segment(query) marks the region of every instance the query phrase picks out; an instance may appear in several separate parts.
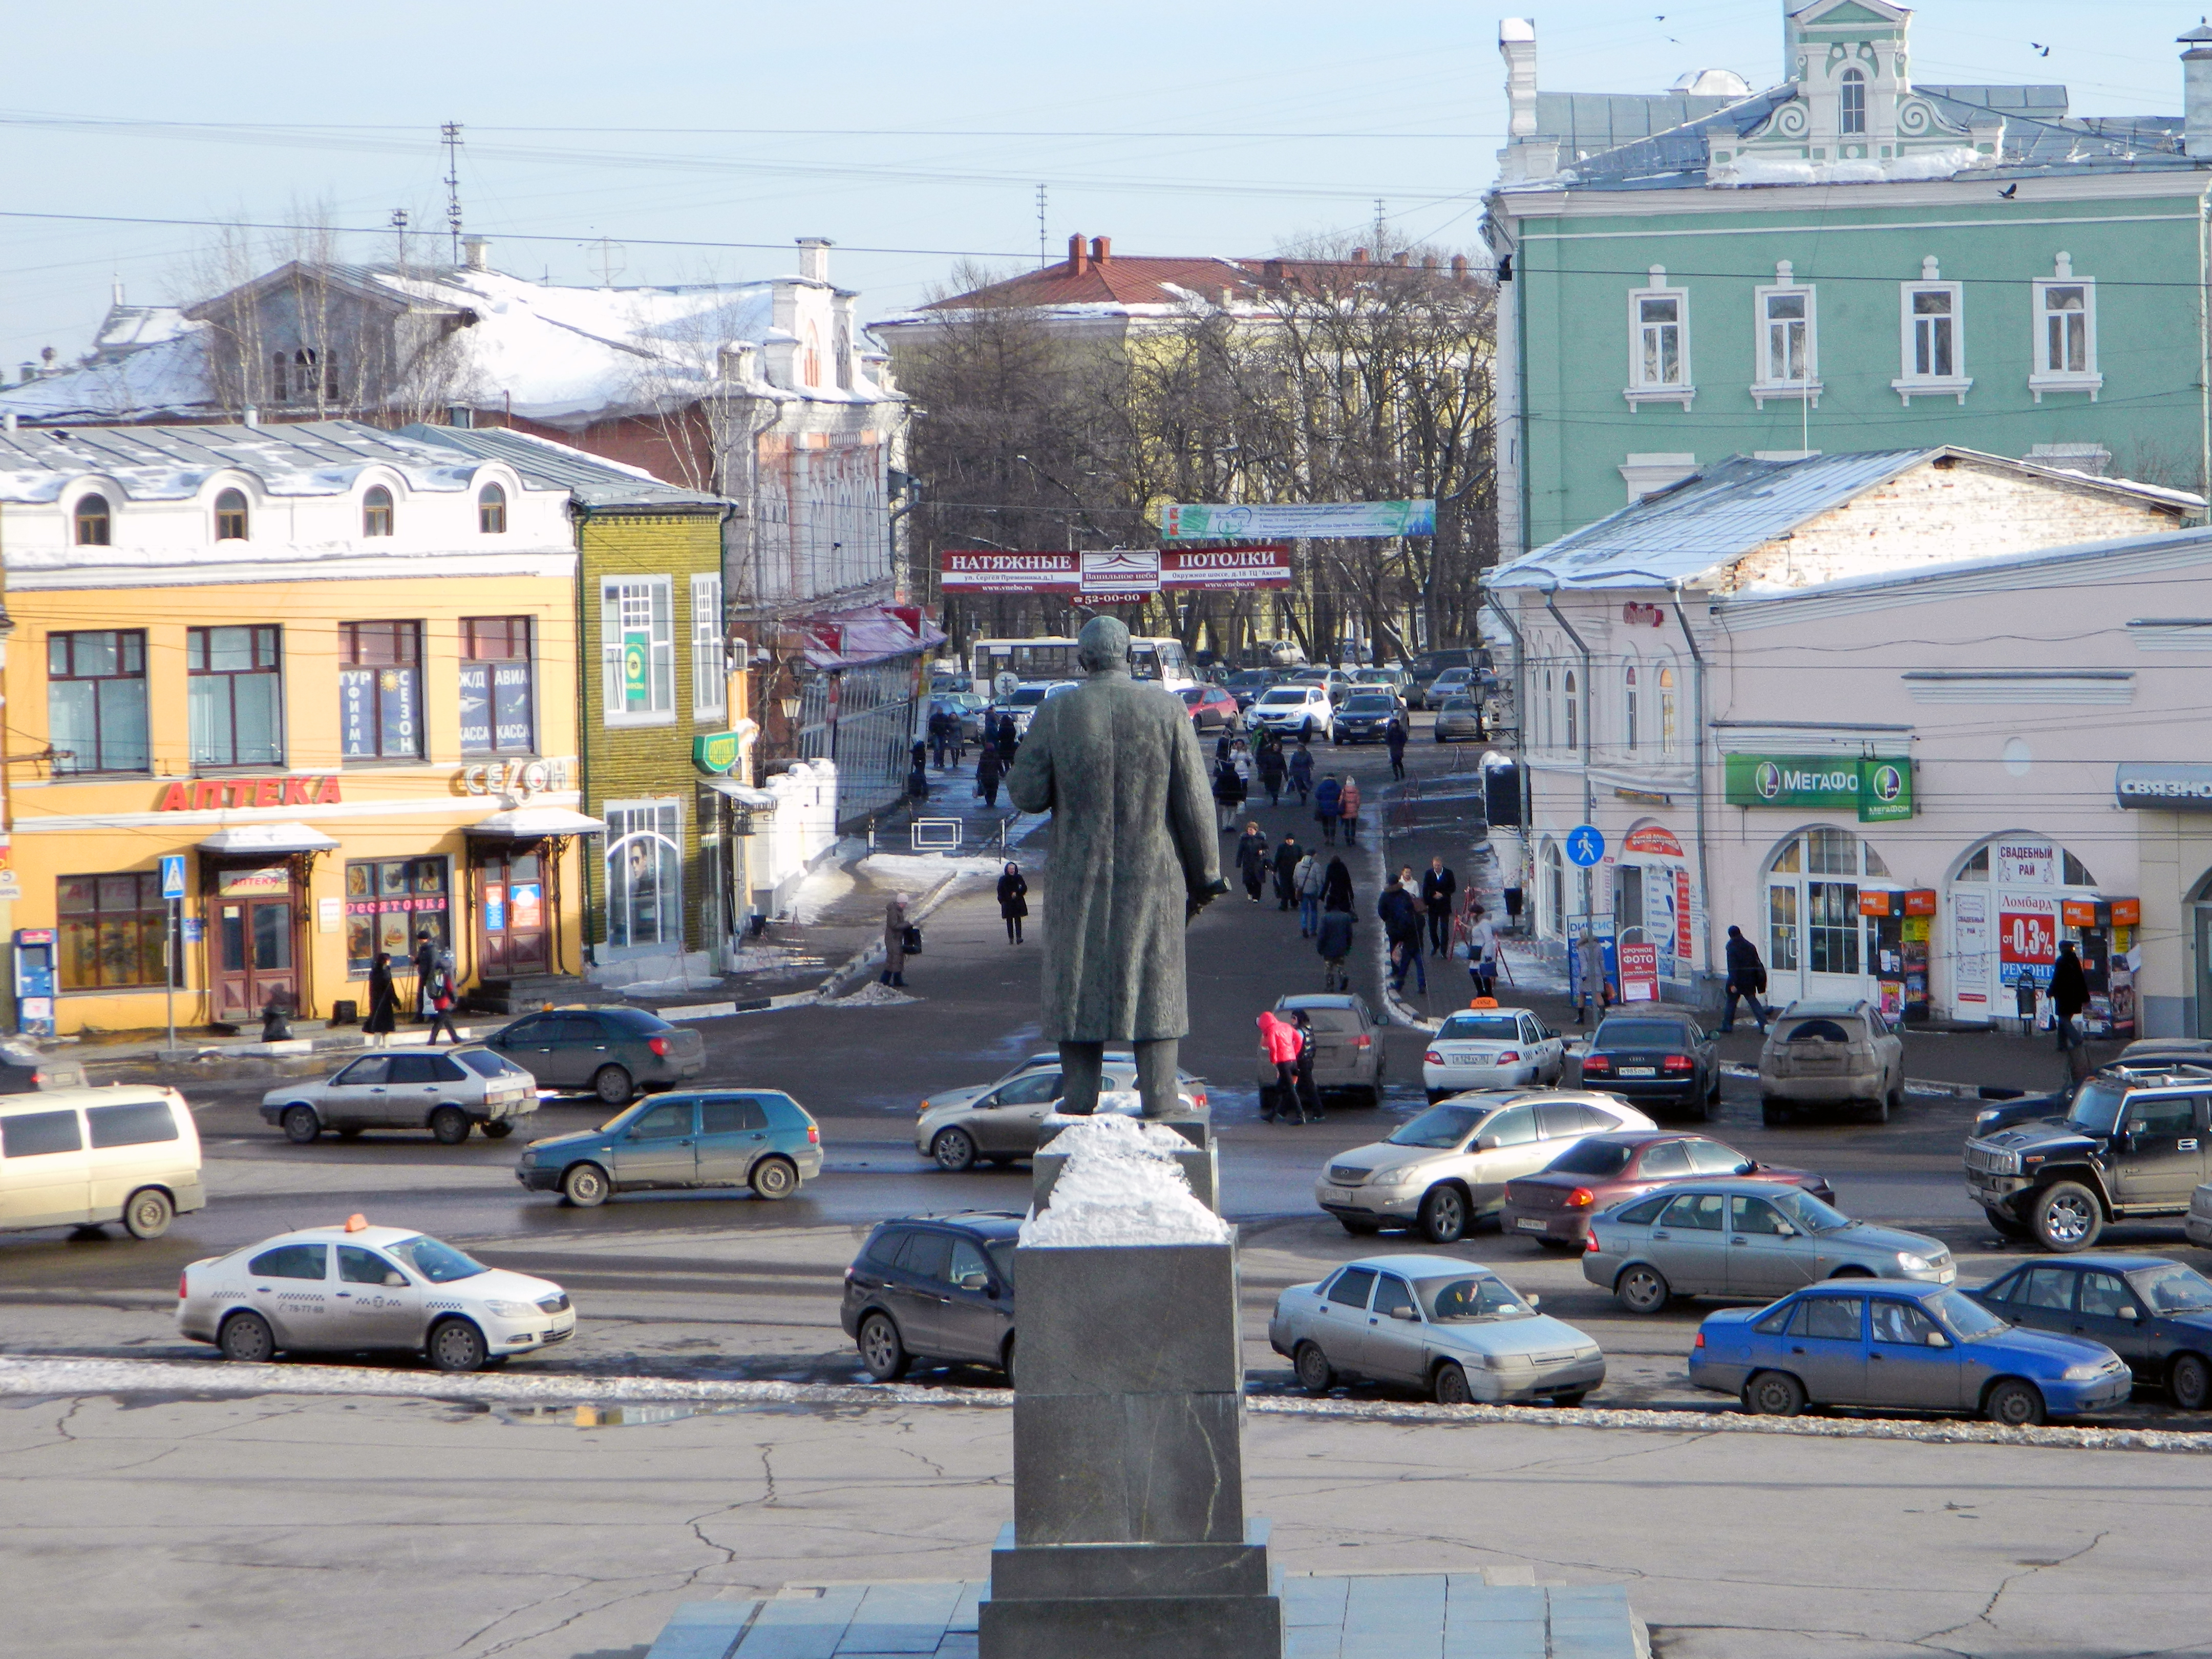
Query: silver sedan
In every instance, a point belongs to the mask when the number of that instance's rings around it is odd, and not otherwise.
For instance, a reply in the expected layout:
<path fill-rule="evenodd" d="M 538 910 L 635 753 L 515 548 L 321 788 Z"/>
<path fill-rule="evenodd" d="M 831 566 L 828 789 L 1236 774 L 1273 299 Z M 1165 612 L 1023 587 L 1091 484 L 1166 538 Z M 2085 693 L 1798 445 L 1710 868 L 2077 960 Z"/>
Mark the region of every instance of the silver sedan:
<path fill-rule="evenodd" d="M 1419 1389 L 1442 1403 L 1549 1401 L 1573 1406 L 1605 1380 L 1606 1363 L 1596 1341 L 1574 1327 L 1536 1311 L 1534 1297 L 1523 1298 L 1488 1267 L 1446 1257 L 1404 1255 L 1364 1258 L 1347 1265 L 1321 1282 L 1291 1287 L 1280 1294 L 1268 1327 L 1271 1346 L 1292 1362 L 1300 1384 L 1310 1394 L 1324 1395 L 1346 1375 Z"/>
<path fill-rule="evenodd" d="M 1434 736 L 1438 744 L 1462 739 L 1481 740 L 1485 734 L 1480 708 L 1471 697 L 1454 695 L 1444 699 L 1437 709 L 1434 723 Z"/>
<path fill-rule="evenodd" d="M 472 1123 L 489 1139 L 503 1139 L 538 1108 L 538 1088 L 532 1074 L 493 1050 L 472 1044 L 441 1050 L 425 1048 L 374 1052 L 355 1060 L 322 1079 L 291 1081 L 265 1094 L 260 1110 L 264 1120 L 282 1127 L 288 1139 L 297 1145 L 310 1145 L 328 1129 L 350 1140 L 368 1128 L 428 1128 L 441 1144 L 457 1145 L 467 1139 Z"/>

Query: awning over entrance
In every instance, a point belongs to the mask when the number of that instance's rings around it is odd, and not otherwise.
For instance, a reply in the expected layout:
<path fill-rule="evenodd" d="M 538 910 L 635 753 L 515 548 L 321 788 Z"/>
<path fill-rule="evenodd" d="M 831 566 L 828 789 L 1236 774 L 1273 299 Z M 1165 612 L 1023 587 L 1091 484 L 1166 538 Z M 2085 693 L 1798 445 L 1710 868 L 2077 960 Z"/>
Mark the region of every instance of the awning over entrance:
<path fill-rule="evenodd" d="M 307 824 L 297 823 L 276 823 L 225 827 L 199 842 L 201 851 L 223 856 L 325 852 L 338 848 L 341 842 Z"/>
<path fill-rule="evenodd" d="M 730 799 L 738 805 L 753 811 L 775 811 L 781 799 L 771 792 L 745 785 L 726 777 L 708 777 L 701 780 L 708 787 Z"/>
<path fill-rule="evenodd" d="M 532 842 L 553 836 L 564 836 L 601 832 L 608 828 L 605 822 L 565 807 L 520 807 L 498 812 L 465 829 L 466 836 L 479 839 L 516 842 Z"/>

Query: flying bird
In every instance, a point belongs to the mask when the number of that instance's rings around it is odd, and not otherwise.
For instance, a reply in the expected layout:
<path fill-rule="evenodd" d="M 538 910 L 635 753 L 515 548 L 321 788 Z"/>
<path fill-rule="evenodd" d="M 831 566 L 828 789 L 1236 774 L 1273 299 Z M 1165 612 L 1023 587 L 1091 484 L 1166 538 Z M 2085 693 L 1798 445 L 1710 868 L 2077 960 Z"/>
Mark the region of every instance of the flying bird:
<path fill-rule="evenodd" d="M 2031 47 L 2036 50 L 2040 57 L 2046 58 L 2050 55 L 2051 48 L 2048 46 L 2045 46 L 2039 43 L 2030 42 Z"/>
<path fill-rule="evenodd" d="M 2016 182 L 2007 186 L 1999 192 L 2002 199 L 2010 200 L 2015 198 L 2019 185 Z"/>

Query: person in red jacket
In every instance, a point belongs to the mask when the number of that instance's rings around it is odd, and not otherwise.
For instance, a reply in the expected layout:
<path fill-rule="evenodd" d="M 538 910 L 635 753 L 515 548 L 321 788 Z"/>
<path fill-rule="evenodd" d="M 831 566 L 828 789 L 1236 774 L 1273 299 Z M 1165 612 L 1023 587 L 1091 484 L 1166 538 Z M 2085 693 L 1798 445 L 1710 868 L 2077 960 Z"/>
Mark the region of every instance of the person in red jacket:
<path fill-rule="evenodd" d="M 1273 1121 L 1279 1115 L 1286 1121 L 1304 1114 L 1298 1110 L 1297 1063 L 1305 1039 L 1297 1028 L 1268 1010 L 1259 1014 L 1257 1020 L 1264 1051 L 1276 1069 L 1277 1083 L 1261 1091 L 1262 1120 Z"/>

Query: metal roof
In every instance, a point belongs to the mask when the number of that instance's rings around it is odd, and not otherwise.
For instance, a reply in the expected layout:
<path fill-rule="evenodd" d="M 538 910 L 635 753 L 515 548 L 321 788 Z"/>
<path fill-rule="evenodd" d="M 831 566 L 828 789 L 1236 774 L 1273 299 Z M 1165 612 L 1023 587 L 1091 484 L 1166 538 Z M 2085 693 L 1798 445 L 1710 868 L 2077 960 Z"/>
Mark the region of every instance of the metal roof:
<path fill-rule="evenodd" d="M 458 455 L 357 422 L 333 420 L 254 425 L 209 424 L 22 428 L 0 434 L 0 500 L 27 502 L 53 501 L 70 480 L 92 474 L 112 479 L 130 500 L 185 499 L 192 495 L 216 472 L 233 470 L 251 474 L 270 495 L 306 496 L 344 494 L 366 466 L 381 466 L 398 471 L 413 491 L 457 491 L 470 488 L 476 467 Z"/>
<path fill-rule="evenodd" d="M 477 457 L 505 462 L 534 483 L 568 489 L 577 504 L 590 508 L 660 508 L 678 507 L 715 508 L 728 505 L 724 497 L 665 483 L 642 471 L 533 435 L 507 428 L 440 427 L 418 424 L 402 428 L 402 434 Z"/>

